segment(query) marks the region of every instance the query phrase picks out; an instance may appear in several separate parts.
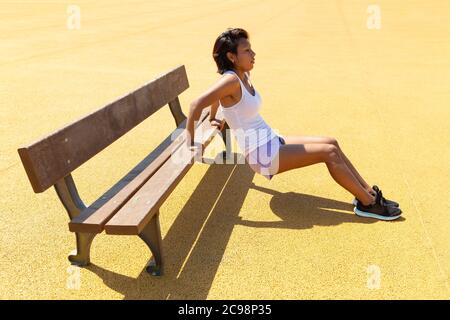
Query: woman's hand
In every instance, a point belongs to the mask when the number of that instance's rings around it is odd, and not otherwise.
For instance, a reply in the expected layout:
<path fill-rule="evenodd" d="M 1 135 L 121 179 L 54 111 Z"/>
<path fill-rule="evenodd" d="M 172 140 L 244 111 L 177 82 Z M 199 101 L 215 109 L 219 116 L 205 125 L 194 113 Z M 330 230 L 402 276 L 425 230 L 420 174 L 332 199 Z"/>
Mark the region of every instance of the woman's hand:
<path fill-rule="evenodd" d="M 225 122 L 223 119 L 222 121 L 216 118 L 214 118 L 209 120 L 212 127 L 216 127 L 219 131 L 223 131 L 222 130 L 224 126 Z"/>
<path fill-rule="evenodd" d="M 194 142 L 194 141 L 191 137 L 188 130 L 185 130 L 184 132 L 185 144 L 188 150 L 193 151 L 197 151 L 195 150 L 200 149 L 202 148 L 202 144 Z"/>

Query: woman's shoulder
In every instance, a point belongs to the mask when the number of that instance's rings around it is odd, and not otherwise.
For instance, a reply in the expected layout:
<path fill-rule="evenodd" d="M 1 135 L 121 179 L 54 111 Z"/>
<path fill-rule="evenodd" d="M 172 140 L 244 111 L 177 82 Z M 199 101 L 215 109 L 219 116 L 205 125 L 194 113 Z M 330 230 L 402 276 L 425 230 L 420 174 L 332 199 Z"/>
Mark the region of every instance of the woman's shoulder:
<path fill-rule="evenodd" d="M 225 72 L 222 76 L 219 81 L 222 82 L 222 85 L 227 87 L 227 89 L 228 93 L 224 96 L 220 102 L 223 107 L 223 102 L 226 105 L 233 104 L 240 100 L 241 90 L 240 80 L 239 79 L 237 75 L 232 72 Z"/>
<path fill-rule="evenodd" d="M 233 87 L 237 87 L 240 86 L 240 81 L 237 75 L 232 72 L 226 72 L 222 74 L 223 75 L 219 78 L 219 82 L 221 82 L 225 85 L 229 85 Z"/>
<path fill-rule="evenodd" d="M 211 90 L 221 92 L 220 95 L 225 96 L 223 97 L 230 96 L 235 96 L 240 88 L 240 82 L 237 76 L 230 72 L 231 73 L 225 73 L 221 75 L 221 76 L 213 86 Z"/>
<path fill-rule="evenodd" d="M 237 77 L 236 73 L 232 72 L 234 71 L 228 70 L 227 71 L 223 71 L 225 72 L 221 75 L 222 78 L 227 77 L 233 78 Z"/>

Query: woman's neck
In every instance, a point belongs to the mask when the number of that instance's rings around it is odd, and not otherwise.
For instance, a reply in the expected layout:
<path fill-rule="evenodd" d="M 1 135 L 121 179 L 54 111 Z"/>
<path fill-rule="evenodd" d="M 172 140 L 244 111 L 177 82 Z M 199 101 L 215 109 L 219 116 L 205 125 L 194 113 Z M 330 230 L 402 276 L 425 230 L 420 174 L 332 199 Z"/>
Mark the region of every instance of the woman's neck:
<path fill-rule="evenodd" d="M 245 79 L 245 71 L 240 70 L 232 69 L 238 76 L 241 80 L 242 81 L 246 80 Z"/>

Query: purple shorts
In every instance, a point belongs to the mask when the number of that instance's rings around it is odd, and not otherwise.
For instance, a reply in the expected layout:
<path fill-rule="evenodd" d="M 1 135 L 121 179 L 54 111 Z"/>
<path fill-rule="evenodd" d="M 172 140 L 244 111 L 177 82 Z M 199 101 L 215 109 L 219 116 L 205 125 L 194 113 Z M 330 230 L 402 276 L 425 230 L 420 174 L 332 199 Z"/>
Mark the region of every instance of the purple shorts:
<path fill-rule="evenodd" d="M 281 145 L 287 144 L 282 136 L 277 136 L 270 141 L 265 144 L 258 147 L 254 150 L 249 153 L 246 157 L 247 162 L 252 169 L 257 173 L 261 174 L 269 180 L 271 180 L 278 171 L 279 167 L 279 161 L 278 156 L 280 144 Z"/>

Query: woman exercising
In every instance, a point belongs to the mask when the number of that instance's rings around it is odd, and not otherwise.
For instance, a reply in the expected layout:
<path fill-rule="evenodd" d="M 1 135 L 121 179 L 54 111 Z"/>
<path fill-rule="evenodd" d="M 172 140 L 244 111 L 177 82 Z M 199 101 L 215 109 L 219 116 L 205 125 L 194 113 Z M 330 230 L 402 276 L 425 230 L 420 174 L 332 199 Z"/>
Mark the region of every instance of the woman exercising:
<path fill-rule="evenodd" d="M 245 30 L 238 28 L 229 28 L 216 39 L 213 50 L 213 58 L 222 77 L 202 95 L 191 103 L 185 133 L 187 138 L 186 142 L 191 149 L 196 148 L 194 144 L 194 123 L 199 119 L 203 108 L 211 106 L 209 121 L 221 131 L 225 121 L 229 126 L 232 133 L 252 170 L 271 180 L 274 175 L 287 171 L 319 163 L 325 163 L 333 179 L 340 185 L 356 197 L 353 201 L 355 215 L 385 220 L 393 220 L 399 218 L 402 212 L 398 203 L 384 198 L 380 189 L 375 184 L 372 188 L 367 184 L 342 151 L 336 139 L 328 137 L 312 136 L 285 136 L 277 135 L 258 113 L 261 106 L 261 97 L 249 80 L 255 61 L 255 53 L 251 47 L 248 34 Z M 224 122 L 215 118 L 218 109 L 222 113 Z"/>

